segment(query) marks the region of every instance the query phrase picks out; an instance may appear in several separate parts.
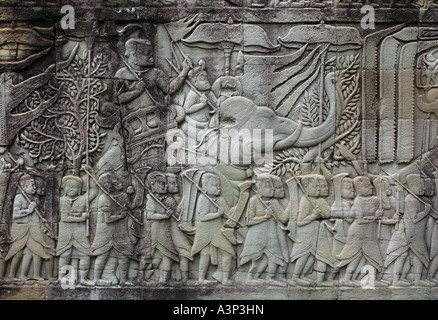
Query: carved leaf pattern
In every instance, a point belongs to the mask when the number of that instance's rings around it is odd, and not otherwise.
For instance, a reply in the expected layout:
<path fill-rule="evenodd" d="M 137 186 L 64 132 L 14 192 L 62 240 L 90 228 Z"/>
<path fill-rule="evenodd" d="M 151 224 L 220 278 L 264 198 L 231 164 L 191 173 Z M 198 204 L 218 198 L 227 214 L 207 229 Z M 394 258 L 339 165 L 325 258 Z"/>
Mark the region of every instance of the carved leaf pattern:
<path fill-rule="evenodd" d="M 105 133 L 102 133 L 96 119 L 99 108 L 101 94 L 105 92 L 107 88 L 99 77 L 105 73 L 106 65 L 102 59 L 102 54 L 95 55 L 91 61 L 90 69 L 86 50 L 82 55 L 76 55 L 72 62 L 66 67 L 58 72 L 47 88 L 42 92 L 36 91 L 25 100 L 19 108 L 24 109 L 31 109 L 41 101 L 41 95 L 47 94 L 45 90 L 55 92 L 63 83 L 63 90 L 55 104 L 44 112 L 42 116 L 36 119 L 20 132 L 18 140 L 23 147 L 29 150 L 29 155 L 37 163 L 48 160 L 53 164 L 66 159 L 71 162 L 72 169 L 77 168 L 84 162 L 87 154 L 91 155 L 102 150 L 104 142 Z"/>
<path fill-rule="evenodd" d="M 307 148 L 292 148 L 281 152 L 277 154 L 274 158 L 273 164 L 269 167 L 271 174 L 274 174 L 280 177 L 284 176 L 290 170 L 294 172 L 294 174 L 298 174 L 298 171 L 300 168 L 299 164 L 304 155 L 306 154 L 309 149 Z"/>
<path fill-rule="evenodd" d="M 360 141 L 360 109 L 358 105 L 360 99 L 359 66 L 360 63 L 359 54 L 355 55 L 345 56 L 338 57 L 336 65 L 337 73 L 337 80 L 336 84 L 337 96 L 337 100 L 341 107 L 342 113 L 336 131 L 334 158 L 334 163 L 337 167 L 341 164 L 345 165 L 347 160 L 341 153 L 340 148 L 343 144 L 354 157 L 361 151 L 359 147 Z"/>

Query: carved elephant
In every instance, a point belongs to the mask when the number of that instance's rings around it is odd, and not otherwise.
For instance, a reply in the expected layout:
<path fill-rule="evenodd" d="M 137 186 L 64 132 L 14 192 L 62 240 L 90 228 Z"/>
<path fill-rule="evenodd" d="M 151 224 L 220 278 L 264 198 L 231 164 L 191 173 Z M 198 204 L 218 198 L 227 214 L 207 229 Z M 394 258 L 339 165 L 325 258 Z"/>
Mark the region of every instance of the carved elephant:
<path fill-rule="evenodd" d="M 273 142 L 272 151 L 278 151 L 293 147 L 310 147 L 309 151 L 301 161 L 305 162 L 313 160 L 317 154 L 318 144 L 322 144 L 322 150 L 334 143 L 335 125 L 338 116 L 335 102 L 334 71 L 326 75 L 325 80 L 326 89 L 330 104 L 330 109 L 327 117 L 323 123 L 316 127 L 304 127 L 300 122 L 284 117 L 279 116 L 270 108 L 256 105 L 252 100 L 241 96 L 229 98 L 222 103 L 219 116 L 222 128 L 234 129 L 240 132 L 245 129 L 251 132 L 255 129 L 265 130 L 269 129 L 273 129 Z M 261 148 L 261 153 L 266 151 L 268 146 L 262 143 Z"/>

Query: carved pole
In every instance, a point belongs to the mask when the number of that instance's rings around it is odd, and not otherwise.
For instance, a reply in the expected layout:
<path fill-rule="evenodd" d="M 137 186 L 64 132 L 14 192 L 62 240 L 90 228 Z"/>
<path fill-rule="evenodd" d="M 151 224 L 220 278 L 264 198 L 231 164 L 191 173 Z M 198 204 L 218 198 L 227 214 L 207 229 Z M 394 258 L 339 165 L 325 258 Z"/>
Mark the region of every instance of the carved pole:
<path fill-rule="evenodd" d="M 325 57 L 324 53 L 321 57 L 320 76 L 320 82 L 319 86 L 320 90 L 319 99 L 319 126 L 321 126 L 323 121 L 322 120 L 323 115 L 324 99 L 323 100 L 324 92 L 324 75 L 325 61 Z M 322 152 L 322 143 L 319 143 L 318 148 L 318 154 L 319 158 L 321 158 Z"/>
<path fill-rule="evenodd" d="M 239 195 L 239 199 L 235 207 L 234 207 L 230 210 L 230 214 L 228 215 L 228 219 L 224 225 L 224 227 L 235 228 L 237 224 L 240 219 L 249 197 L 249 193 L 248 189 L 252 186 L 253 182 L 252 181 L 250 182 L 246 182 L 239 184 L 240 193 Z"/>
<path fill-rule="evenodd" d="M 219 205 L 212 199 L 208 196 L 206 192 L 198 185 L 197 185 L 195 181 L 188 176 L 183 172 L 181 175 L 191 182 L 210 202 L 217 208 L 219 209 Z"/>
<path fill-rule="evenodd" d="M 120 203 L 104 188 L 90 172 L 83 166 L 82 165 L 83 170 L 89 175 L 96 184 L 107 196 L 111 198 L 111 200 L 115 203 L 120 207 L 124 209 L 127 209 L 126 206 Z M 126 211 L 127 215 L 129 215 L 133 220 L 134 221 L 140 225 L 144 225 L 139 221 L 138 221 L 136 217 L 132 215 L 129 211 Z"/>
<path fill-rule="evenodd" d="M 425 157 L 426 159 L 432 166 L 437 172 L 438 170 L 438 169 L 428 157 Z"/>
<path fill-rule="evenodd" d="M 90 89 L 91 83 L 90 84 L 91 69 L 91 49 L 89 44 L 88 53 L 88 65 L 87 88 L 87 103 L 86 126 L 85 143 L 86 151 L 86 165 L 89 166 L 89 148 L 88 150 L 89 144 L 88 136 L 89 132 L 89 124 L 90 102 Z M 87 189 L 86 208 L 86 212 L 90 213 L 89 212 L 90 208 L 90 200 L 89 196 L 90 192 L 90 178 L 88 174 L 87 176 Z M 90 237 L 90 230 L 89 232 L 90 227 L 89 222 L 89 216 L 85 219 L 86 225 L 86 237 Z"/>
<path fill-rule="evenodd" d="M 400 187 L 396 187 L 398 188 L 395 188 L 396 198 L 396 215 L 399 216 L 401 212 L 401 197 L 402 189 L 401 191 Z"/>
<path fill-rule="evenodd" d="M 119 56 L 126 66 L 136 79 L 136 80 L 140 82 L 144 82 L 137 73 L 129 64 L 125 59 L 118 49 L 111 40 L 108 39 L 109 41 L 116 51 Z M 158 105 L 158 102 L 153 97 L 149 91 L 147 89 L 145 85 L 143 88 L 144 91 L 155 105 Z"/>
<path fill-rule="evenodd" d="M 55 233 L 54 232 L 50 226 L 48 225 L 48 221 L 44 218 L 37 208 L 35 207 L 34 211 L 42 222 L 45 228 L 49 235 L 52 239 L 56 239 Z M 19 189 L 23 196 L 29 204 L 32 203 L 28 196 L 18 183 L 17 185 L 18 189 Z"/>
<path fill-rule="evenodd" d="M 289 220 L 288 225 L 284 228 L 282 227 L 283 230 L 289 231 L 289 237 L 293 242 L 297 242 L 296 236 L 296 232 L 298 211 L 298 201 L 299 203 L 298 196 L 297 178 L 294 174 L 291 178 L 286 181 L 289 191 L 289 203 L 286 209 L 289 213 Z"/>
<path fill-rule="evenodd" d="M 333 207 L 337 210 L 342 210 L 342 182 L 346 176 L 347 177 L 350 174 L 346 173 L 340 173 L 330 178 L 333 182 L 334 190 L 334 195 L 335 197 Z M 336 215 L 337 217 L 337 213 L 336 211 Z"/>
<path fill-rule="evenodd" d="M 382 215 L 383 213 L 383 202 L 382 185 L 382 178 L 378 178 L 379 194 L 379 209 L 381 213 Z M 378 222 L 377 239 L 381 238 L 380 237 L 381 231 L 381 220 L 380 218 Z"/>
<path fill-rule="evenodd" d="M 263 200 L 258 191 L 253 188 L 251 188 L 254 192 L 257 197 L 266 209 L 272 210 L 273 211 L 273 215 L 271 216 L 273 216 L 275 220 L 280 221 L 280 219 L 276 216 L 274 211 L 269 207 L 268 202 L 267 204 L 265 200 Z"/>
<path fill-rule="evenodd" d="M 137 173 L 133 172 L 132 173 L 134 176 L 142 186 L 150 195 L 161 207 L 167 211 L 171 209 L 169 208 L 162 203 L 155 195 L 143 182 L 136 174 Z M 178 218 L 172 214 L 172 216 L 176 221 L 180 222 L 179 218 Z"/>
<path fill-rule="evenodd" d="M 190 80 L 186 78 L 185 80 L 186 82 L 190 87 L 193 91 L 201 97 L 202 97 L 202 95 L 196 87 L 192 84 Z M 179 74 L 181 72 L 170 60 L 166 58 L 166 60 L 169 64 L 174 70 L 175 71 Z M 214 110 L 217 111 L 217 109 L 207 98 L 207 102 L 210 107 Z"/>
<path fill-rule="evenodd" d="M 292 175 L 296 180 L 297 184 L 298 184 L 307 200 L 311 203 L 315 210 L 317 208 L 316 204 L 313 202 L 312 202 L 310 198 L 307 194 L 304 187 L 301 182 L 298 178 L 293 171 L 294 170 L 289 169 L 289 173 L 290 171 Z"/>
<path fill-rule="evenodd" d="M 423 204 L 426 205 L 430 205 L 424 201 L 412 191 L 402 183 L 401 182 L 400 180 L 393 175 L 393 179 L 409 193 L 417 200 Z M 437 212 L 433 207 L 431 207 L 431 211 L 432 211 L 437 214 L 438 214 L 438 210 Z M 382 169 L 383 172 L 389 176 L 391 176 L 387 173 Z"/>
<path fill-rule="evenodd" d="M 430 136 L 430 127 L 431 113 L 428 113 L 427 115 L 427 119 L 424 121 L 426 121 L 425 130 L 424 137 L 425 135 L 425 141 L 423 147 L 423 153 L 425 153 L 429 151 L 429 147 L 430 141 L 429 142 Z"/>

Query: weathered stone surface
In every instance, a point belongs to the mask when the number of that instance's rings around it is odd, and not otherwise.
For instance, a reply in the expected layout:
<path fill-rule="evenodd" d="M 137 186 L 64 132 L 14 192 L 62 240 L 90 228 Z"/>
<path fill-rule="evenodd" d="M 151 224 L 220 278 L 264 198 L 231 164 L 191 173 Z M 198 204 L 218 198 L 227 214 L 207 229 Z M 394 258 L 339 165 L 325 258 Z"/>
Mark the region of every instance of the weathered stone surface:
<path fill-rule="evenodd" d="M 264 300 L 437 299 L 438 271 L 438 47 L 437 4 L 430 0 L 416 2 L 290 1 L 262 0 L 10 1 L 0 2 L 0 299 L 127 300 L 233 300 L 237 299 Z"/>

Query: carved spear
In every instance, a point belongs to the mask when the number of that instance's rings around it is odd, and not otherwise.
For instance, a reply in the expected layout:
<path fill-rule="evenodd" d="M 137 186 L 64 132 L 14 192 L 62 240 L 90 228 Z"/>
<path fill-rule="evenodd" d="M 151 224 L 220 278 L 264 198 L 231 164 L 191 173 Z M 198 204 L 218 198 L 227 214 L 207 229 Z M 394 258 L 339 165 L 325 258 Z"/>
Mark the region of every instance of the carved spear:
<path fill-rule="evenodd" d="M 90 79 L 91 75 L 91 46 L 92 42 L 87 40 L 88 52 L 88 65 L 87 88 L 87 103 L 86 126 L 85 143 L 86 149 L 86 165 L 89 166 L 89 141 L 88 137 L 89 131 L 89 124 L 90 102 L 90 89 L 91 83 Z M 90 201 L 89 196 L 90 192 L 90 179 L 88 174 L 87 177 L 87 189 L 86 207 L 86 211 L 89 212 L 90 208 Z M 90 229 L 89 220 L 89 216 L 85 219 L 86 227 L 86 237 L 90 237 L 89 227 Z"/>
<path fill-rule="evenodd" d="M 108 39 L 111 44 L 114 48 L 119 56 L 126 66 L 136 79 L 136 80 L 140 82 L 144 82 L 137 73 L 129 64 L 125 59 L 118 49 L 114 44 L 108 37 Z M 148 96 L 154 104 L 154 105 L 158 105 L 158 103 L 144 85 L 143 88 L 144 91 Z"/>
<path fill-rule="evenodd" d="M 382 178 L 378 178 L 379 194 L 379 210 L 382 214 L 383 210 L 383 202 L 382 185 Z M 379 219 L 378 224 L 377 236 L 378 240 L 380 238 L 381 230 L 381 219 Z"/>
<path fill-rule="evenodd" d="M 253 190 L 256 196 L 264 206 L 267 209 L 271 210 L 273 213 L 272 217 L 273 216 L 275 220 L 280 221 L 277 216 L 276 216 L 274 211 L 269 206 L 266 202 L 267 201 L 263 200 L 258 191 L 256 190 L 252 187 L 251 189 Z"/>
<path fill-rule="evenodd" d="M 304 187 L 301 182 L 298 178 L 293 171 L 294 170 L 289 169 L 289 170 L 294 178 L 296 179 L 297 183 L 300 187 L 301 188 L 303 193 L 306 198 L 312 205 L 315 210 L 317 207 L 315 203 L 311 201 L 310 197 L 307 194 Z"/>
<path fill-rule="evenodd" d="M 219 205 L 212 199 L 210 197 L 197 183 L 186 174 L 183 171 L 181 175 L 187 179 L 189 181 L 205 196 L 215 207 L 219 209 Z"/>
<path fill-rule="evenodd" d="M 196 87 L 192 84 L 190 80 L 186 78 L 185 80 L 188 85 L 190 86 L 193 91 L 201 97 L 203 96 Z M 180 71 L 170 60 L 166 58 L 166 60 L 173 69 L 174 69 L 179 75 Z M 207 99 L 207 102 L 210 107 L 214 110 L 217 111 L 217 108 L 211 103 L 209 99 Z"/>
<path fill-rule="evenodd" d="M 143 182 L 136 174 L 137 173 L 133 172 L 132 173 L 134 176 L 142 186 L 155 201 L 163 208 L 167 211 L 171 210 L 161 202 L 155 195 Z M 173 213 L 172 216 L 176 221 L 180 222 L 179 218 L 177 218 Z"/>
<path fill-rule="evenodd" d="M 438 169 L 428 157 L 425 157 L 426 159 L 432 166 L 437 172 L 438 170 Z"/>
<path fill-rule="evenodd" d="M 100 189 L 114 202 L 120 207 L 126 209 L 127 209 L 126 206 L 120 203 L 104 188 L 90 172 L 83 166 L 82 165 L 83 170 L 88 174 Z M 140 225 L 144 225 L 139 221 L 138 221 L 136 217 L 132 215 L 129 211 L 126 211 L 126 212 L 134 221 Z"/>
<path fill-rule="evenodd" d="M 416 199 L 420 202 L 425 205 L 430 205 L 424 201 L 412 191 L 402 183 L 401 182 L 401 181 L 394 176 L 391 176 L 393 179 L 409 193 Z M 438 214 L 438 210 L 437 212 L 432 206 L 431 209 L 434 213 Z M 386 173 L 382 168 L 382 170 L 386 175 L 390 176 L 388 173 Z"/>
<path fill-rule="evenodd" d="M 42 215 L 36 207 L 35 206 L 34 210 L 37 215 L 38 215 L 39 219 L 43 222 L 44 226 L 52 239 L 57 239 L 52 229 L 48 224 L 48 222 Z M 17 185 L 18 189 L 19 189 L 23 196 L 29 204 L 32 203 L 32 202 L 28 196 L 18 183 Z"/>
<path fill-rule="evenodd" d="M 322 122 L 324 103 L 323 97 L 324 95 L 324 79 L 325 59 L 325 54 L 324 54 L 322 55 L 321 56 L 320 77 L 320 82 L 319 86 L 320 90 L 319 99 L 319 126 L 321 126 L 323 121 Z M 318 148 L 318 154 L 321 159 L 322 151 L 322 143 L 319 143 Z"/>

